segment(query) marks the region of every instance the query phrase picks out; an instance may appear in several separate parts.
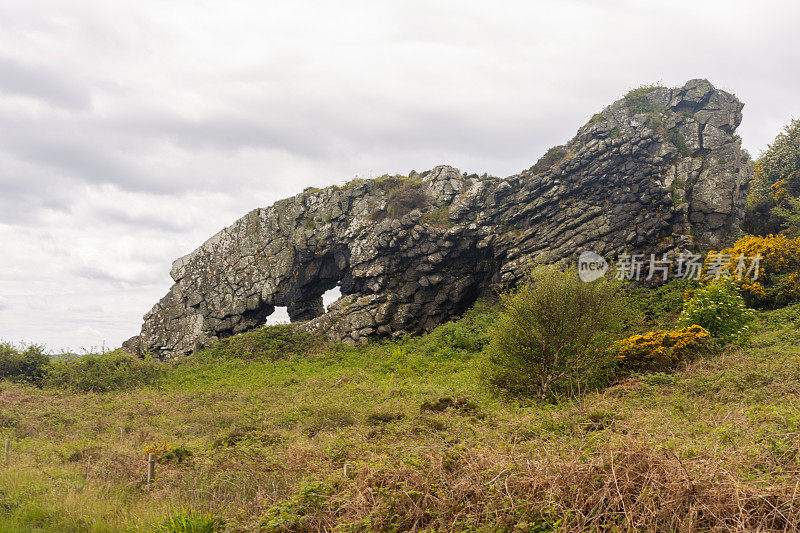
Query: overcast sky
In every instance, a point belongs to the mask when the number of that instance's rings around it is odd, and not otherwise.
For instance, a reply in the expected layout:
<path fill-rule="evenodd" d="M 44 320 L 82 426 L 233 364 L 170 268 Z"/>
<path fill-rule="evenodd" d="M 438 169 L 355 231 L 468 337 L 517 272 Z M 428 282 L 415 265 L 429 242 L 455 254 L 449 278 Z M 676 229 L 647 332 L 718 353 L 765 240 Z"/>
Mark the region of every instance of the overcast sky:
<path fill-rule="evenodd" d="M 747 149 L 756 156 L 796 112 L 800 98 L 800 2 L 563 0 L 543 1 L 254 2 L 77 0 L 52 2 L 0 0 L 0 340 L 44 343 L 52 350 L 115 346 L 139 331 L 142 315 L 168 290 L 170 263 L 252 209 L 313 186 L 340 184 L 352 178 L 421 170 L 446 162 L 467 171 L 507 176 L 530 166 L 550 146 L 566 142 L 589 117 L 632 88 L 651 81 L 676 86 L 691 78 L 705 77 L 718 87 L 734 92 L 746 105 L 740 131 Z"/>

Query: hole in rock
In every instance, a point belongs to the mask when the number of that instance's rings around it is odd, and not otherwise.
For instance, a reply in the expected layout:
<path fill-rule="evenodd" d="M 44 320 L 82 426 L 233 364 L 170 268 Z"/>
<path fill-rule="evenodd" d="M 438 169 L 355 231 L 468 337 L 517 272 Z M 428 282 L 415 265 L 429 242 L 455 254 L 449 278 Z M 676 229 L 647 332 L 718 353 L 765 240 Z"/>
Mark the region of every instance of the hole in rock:
<path fill-rule="evenodd" d="M 284 324 L 288 324 L 290 321 L 288 312 L 287 307 L 277 307 L 276 305 L 274 312 L 267 317 L 265 324 L 268 325 Z"/>
<path fill-rule="evenodd" d="M 327 291 L 323 295 L 323 303 L 326 313 L 329 309 L 329 306 L 336 301 L 341 297 L 341 291 L 338 285 L 333 288 Z"/>

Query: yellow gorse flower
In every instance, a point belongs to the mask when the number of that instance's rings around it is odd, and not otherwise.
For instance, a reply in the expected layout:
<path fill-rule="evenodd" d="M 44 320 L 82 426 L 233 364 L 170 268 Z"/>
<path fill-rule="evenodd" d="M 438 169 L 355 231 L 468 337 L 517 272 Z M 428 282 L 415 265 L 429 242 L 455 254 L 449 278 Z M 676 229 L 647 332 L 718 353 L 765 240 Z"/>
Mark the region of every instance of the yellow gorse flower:
<path fill-rule="evenodd" d="M 659 330 L 629 337 L 613 344 L 610 351 L 612 356 L 624 367 L 630 370 L 665 370 L 673 368 L 681 362 L 690 360 L 705 349 L 710 335 L 705 329 L 696 325 L 673 331 Z"/>
<path fill-rule="evenodd" d="M 766 237 L 752 236 L 748 235 L 738 240 L 732 247 L 716 252 L 709 252 L 703 267 L 702 280 L 712 282 L 707 275 L 712 265 L 718 260 L 720 254 L 727 259 L 722 263 L 721 270 L 731 273 L 731 280 L 751 306 L 781 305 L 793 301 L 800 300 L 800 237 L 791 239 L 784 235 L 770 235 Z M 747 276 L 738 277 L 733 275 L 740 256 L 747 258 L 760 256 L 759 275 L 755 280 Z"/>

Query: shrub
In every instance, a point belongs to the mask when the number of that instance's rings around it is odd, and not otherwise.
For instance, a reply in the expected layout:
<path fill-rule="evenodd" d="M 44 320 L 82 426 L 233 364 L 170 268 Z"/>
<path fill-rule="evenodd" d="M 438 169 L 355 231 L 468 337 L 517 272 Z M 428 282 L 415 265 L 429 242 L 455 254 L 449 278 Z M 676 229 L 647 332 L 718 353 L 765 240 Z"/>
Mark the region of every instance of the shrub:
<path fill-rule="evenodd" d="M 370 219 L 377 222 L 387 218 L 393 219 L 400 218 L 415 209 L 425 209 L 429 204 L 427 197 L 423 189 L 424 182 L 420 179 L 397 176 L 386 176 L 376 179 L 377 186 L 388 193 L 386 208 L 375 212 L 370 215 Z"/>
<path fill-rule="evenodd" d="M 314 528 L 309 527 L 308 520 L 316 513 L 322 510 L 330 496 L 339 488 L 338 483 L 327 480 L 315 480 L 304 480 L 300 485 L 297 491 L 289 498 L 280 501 L 267 508 L 260 521 L 260 530 L 265 532 L 272 533 L 295 531 L 309 531 Z"/>
<path fill-rule="evenodd" d="M 665 87 L 659 84 L 648 84 L 629 91 L 624 97 L 624 107 L 629 110 L 631 114 L 646 113 L 655 113 L 663 110 L 655 105 L 650 101 L 649 94 L 658 89 L 664 89 Z"/>
<path fill-rule="evenodd" d="M 747 324 L 754 318 L 755 314 L 752 309 L 747 308 L 743 299 L 730 280 L 722 280 L 699 289 L 695 291 L 693 296 L 685 304 L 679 320 L 679 326 L 686 327 L 696 325 L 701 326 L 713 336 L 725 342 L 733 342 L 742 338 L 748 328 Z"/>
<path fill-rule="evenodd" d="M 540 174 L 545 172 L 551 168 L 554 165 L 566 157 L 568 153 L 565 146 L 560 145 L 549 148 L 545 153 L 529 170 L 535 174 Z"/>
<path fill-rule="evenodd" d="M 431 356 L 440 358 L 469 357 L 481 352 L 490 342 L 490 331 L 497 314 L 490 308 L 490 304 L 484 301 L 479 301 L 460 318 L 441 324 L 425 335 L 413 340 L 414 348 Z"/>
<path fill-rule="evenodd" d="M 297 356 L 304 356 L 322 347 L 324 341 L 320 337 L 290 324 L 280 324 L 260 327 L 240 334 L 228 337 L 201 352 L 196 356 L 200 360 L 259 359 L 272 361 Z"/>
<path fill-rule="evenodd" d="M 76 390 L 83 392 L 105 392 L 109 391 L 134 388 L 155 383 L 163 374 L 163 368 L 161 364 L 150 359 L 140 359 L 118 350 L 109 353 L 67 357 L 54 361 L 44 381 L 51 386 Z"/>
<path fill-rule="evenodd" d="M 224 526 L 224 522 L 218 518 L 206 513 L 202 513 L 192 509 L 177 509 L 171 513 L 169 517 L 161 524 L 157 531 L 168 533 L 215 533 L 222 530 Z"/>
<path fill-rule="evenodd" d="M 675 331 L 660 330 L 632 336 L 614 343 L 610 350 L 614 359 L 622 370 L 635 372 L 655 372 L 671 370 L 676 368 L 682 363 L 693 360 L 707 349 L 710 334 L 700 326 L 695 325 Z"/>
<path fill-rule="evenodd" d="M 783 230 L 796 231 L 800 228 L 796 227 L 798 212 L 797 198 L 800 197 L 800 120 L 793 119 L 775 139 L 762 154 L 754 166 L 754 175 L 745 211 L 744 230 L 763 236 L 772 233 L 776 233 Z"/>
<path fill-rule="evenodd" d="M 453 226 L 453 223 L 449 220 L 450 210 L 449 206 L 446 205 L 426 213 L 422 220 L 426 224 L 436 227 L 443 228 L 449 228 Z"/>
<path fill-rule="evenodd" d="M 31 345 L 26 347 L 18 348 L 9 343 L 0 343 L 0 380 L 7 380 L 15 382 L 25 382 L 40 385 L 47 373 L 51 363 L 50 355 L 45 352 L 43 347 L 38 345 Z"/>
<path fill-rule="evenodd" d="M 654 288 L 645 286 L 637 286 L 627 289 L 624 293 L 627 302 L 633 312 L 628 314 L 633 320 L 637 311 L 641 313 L 643 321 L 648 326 L 644 328 L 639 324 L 632 325 L 633 331 L 640 331 L 644 329 L 673 329 L 682 310 L 686 290 L 692 290 L 697 287 L 697 282 L 692 280 L 677 278 Z"/>
<path fill-rule="evenodd" d="M 170 446 L 165 442 L 161 445 L 155 443 L 145 448 L 145 454 L 156 454 L 160 463 L 182 463 L 191 460 L 194 455 L 192 451 L 187 448 L 184 443 L 177 446 Z"/>
<path fill-rule="evenodd" d="M 744 297 L 748 305 L 761 308 L 767 307 L 774 308 L 795 301 L 800 301 L 800 238 L 790 239 L 783 235 L 770 235 L 766 237 L 747 236 L 737 241 L 732 247 L 716 252 L 710 252 L 705 260 L 704 273 L 707 277 L 711 263 L 720 261 L 721 271 L 726 272 Z M 753 280 L 751 275 L 738 276 L 735 271 L 740 257 L 750 258 L 760 255 L 758 279 Z"/>
<path fill-rule="evenodd" d="M 771 214 L 781 221 L 783 226 L 783 232 L 790 236 L 800 237 L 800 196 L 794 197 L 786 197 L 783 202 L 776 206 L 771 210 Z"/>
<path fill-rule="evenodd" d="M 602 367 L 603 359 L 602 355 L 610 339 L 619 329 L 623 312 L 623 302 L 618 290 L 618 285 L 604 279 L 589 283 L 580 282 L 574 269 L 562 271 L 554 268 L 545 268 L 534 272 L 518 289 L 503 295 L 502 310 L 492 330 L 487 377 L 492 384 L 513 394 L 534 395 L 543 401 L 552 395 L 554 386 L 574 379 L 591 381 Z"/>

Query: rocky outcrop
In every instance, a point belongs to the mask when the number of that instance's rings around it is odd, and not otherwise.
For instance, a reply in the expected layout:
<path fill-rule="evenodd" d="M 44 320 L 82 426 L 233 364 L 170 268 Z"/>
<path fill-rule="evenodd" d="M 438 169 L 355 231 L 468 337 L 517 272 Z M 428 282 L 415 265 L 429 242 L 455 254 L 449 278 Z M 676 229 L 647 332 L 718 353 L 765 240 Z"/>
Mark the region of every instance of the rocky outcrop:
<path fill-rule="evenodd" d="M 266 208 L 257 208 L 172 265 L 171 275 L 176 283 L 145 317 L 141 334 L 125 343 L 127 350 L 140 354 L 149 351 L 162 358 L 182 357 L 215 340 L 262 324 L 277 306 L 287 306 L 291 321 L 304 321 L 302 327 L 323 333 L 332 339 L 360 342 L 368 338 L 427 330 L 468 308 L 480 295 L 517 282 L 533 264 L 571 260 L 588 248 L 609 258 L 623 252 L 668 254 L 685 245 L 717 246 L 738 230 L 750 177 L 747 159 L 734 132 L 741 120 L 742 105 L 734 96 L 714 88 L 707 80 L 692 80 L 679 89 L 649 88 L 633 91 L 592 118 L 567 145 L 553 149 L 533 168 L 505 179 L 464 174 L 446 165 L 424 173 L 353 181 L 342 187 L 309 190 Z M 343 296 L 325 312 L 321 295 L 338 284 Z"/>

